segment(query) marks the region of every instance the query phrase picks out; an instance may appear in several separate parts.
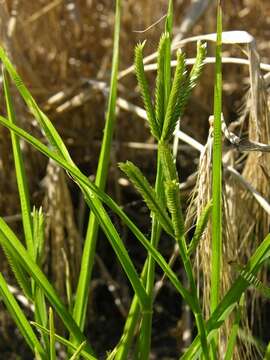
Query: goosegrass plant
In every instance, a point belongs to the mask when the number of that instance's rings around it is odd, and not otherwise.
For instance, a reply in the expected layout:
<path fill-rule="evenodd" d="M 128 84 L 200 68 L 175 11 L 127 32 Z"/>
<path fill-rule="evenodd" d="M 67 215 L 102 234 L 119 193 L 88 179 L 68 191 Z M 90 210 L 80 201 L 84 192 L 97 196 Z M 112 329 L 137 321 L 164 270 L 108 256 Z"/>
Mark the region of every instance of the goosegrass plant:
<path fill-rule="evenodd" d="M 111 245 L 134 291 L 134 295 L 121 339 L 112 351 L 108 353 L 107 359 L 127 359 L 132 346 L 135 346 L 134 357 L 138 359 L 149 359 L 151 347 L 151 337 L 154 296 L 153 290 L 156 264 L 160 267 L 182 299 L 187 303 L 194 317 L 198 334 L 181 359 L 218 359 L 218 331 L 230 314 L 242 303 L 245 291 L 252 285 L 268 294 L 269 289 L 258 281 L 256 275 L 269 255 L 270 235 L 261 243 L 243 268 L 239 269 L 237 277 L 226 294 L 222 297 L 217 284 L 220 280 L 222 257 L 220 236 L 221 232 L 221 131 L 220 127 L 222 78 L 221 73 L 221 6 L 218 1 L 218 21 L 217 34 L 213 161 L 213 200 L 206 207 L 197 223 L 193 238 L 189 241 L 186 235 L 179 186 L 179 177 L 171 148 L 171 142 L 175 128 L 186 106 L 189 97 L 201 74 L 206 53 L 206 45 L 198 42 L 196 62 L 191 71 L 187 71 L 184 52 L 177 51 L 177 64 L 172 80 L 171 61 L 171 44 L 173 17 L 173 1 L 169 2 L 164 34 L 161 36 L 158 52 L 158 65 L 154 104 L 144 69 L 143 58 L 144 42 L 135 48 L 135 63 L 136 73 L 151 132 L 158 144 L 156 180 L 153 188 L 137 166 L 130 162 L 123 163 L 119 166 L 129 178 L 145 201 L 151 213 L 152 226 L 149 240 L 115 201 L 104 192 L 114 125 L 118 68 L 121 0 L 116 3 L 115 33 L 112 76 L 104 136 L 95 184 L 83 174 L 72 160 L 62 139 L 49 119 L 38 106 L 12 64 L 3 48 L 0 48 L 0 57 L 3 64 L 3 80 L 6 105 L 6 117 L 0 115 L 0 124 L 10 130 L 21 208 L 25 245 L 2 218 L 0 218 L 0 243 L 6 254 L 22 292 L 34 306 L 34 321 L 30 321 L 10 291 L 2 274 L 0 274 L 0 292 L 7 309 L 36 358 L 55 359 L 57 355 L 55 348 L 56 341 L 65 346 L 71 359 L 82 357 L 86 359 L 97 359 L 93 348 L 84 334 L 90 282 L 95 252 L 98 229 L 99 225 Z M 44 217 L 41 209 L 31 211 L 29 191 L 20 144 L 21 138 L 65 170 L 81 190 L 91 211 L 84 247 L 74 306 L 71 310 L 67 307 L 42 269 L 42 258 L 44 251 Z M 210 319 L 204 319 L 195 276 L 193 272 L 193 256 L 209 218 L 212 214 L 213 238 L 213 255 L 212 270 L 213 294 Z M 115 213 L 130 230 L 146 251 L 147 256 L 141 275 L 139 275 L 126 247 L 111 219 L 106 208 Z M 18 126 L 10 89 L 10 79 L 47 138 L 45 144 Z M 188 282 L 188 287 L 184 285 L 163 256 L 158 246 L 160 237 L 163 231 L 178 245 L 179 253 Z M 229 341 L 226 359 L 232 358 L 239 321 L 240 313 L 238 309 L 233 336 Z M 65 337 L 58 335 L 54 323 L 55 314 L 60 318 L 67 332 Z M 38 337 L 35 328 L 41 333 Z"/>

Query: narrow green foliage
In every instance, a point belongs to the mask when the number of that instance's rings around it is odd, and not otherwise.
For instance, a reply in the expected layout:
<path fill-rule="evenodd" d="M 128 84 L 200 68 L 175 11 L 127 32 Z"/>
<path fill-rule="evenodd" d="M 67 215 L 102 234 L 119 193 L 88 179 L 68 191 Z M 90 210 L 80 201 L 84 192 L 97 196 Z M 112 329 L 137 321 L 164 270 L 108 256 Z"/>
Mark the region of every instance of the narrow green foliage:
<path fill-rule="evenodd" d="M 44 250 L 44 236 L 45 238 L 44 229 L 44 216 L 41 208 L 38 210 L 34 207 L 32 214 L 33 222 L 33 230 L 34 252 L 34 260 L 37 265 L 41 266 L 42 258 Z M 45 297 L 44 292 L 40 286 L 32 280 L 32 288 L 34 303 L 34 308 L 35 320 L 43 326 L 47 326 L 47 322 L 48 318 Z M 49 340 L 46 335 L 42 335 L 44 344 L 45 344 L 49 353 Z"/>
<path fill-rule="evenodd" d="M 18 127 L 9 123 L 7 120 L 0 116 L 0 123 L 10 129 L 30 143 L 38 150 L 46 156 L 55 160 L 57 164 L 70 173 L 78 185 L 82 188 L 88 189 L 88 192 L 84 193 L 87 201 L 94 198 L 95 194 L 113 211 L 118 215 L 129 228 L 135 236 L 148 251 L 175 286 L 183 296 L 186 300 L 188 297 L 188 292 L 181 288 L 180 284 L 177 280 L 177 276 L 172 271 L 160 253 L 156 250 L 154 248 L 142 233 L 117 204 L 107 195 L 99 189 L 84 175 L 76 168 L 68 163 L 54 152 L 49 149 L 38 140 Z M 1 227 L 1 219 L 0 217 L 0 229 Z M 105 218 L 103 214 L 101 218 Z"/>
<path fill-rule="evenodd" d="M 20 332 L 31 349 L 34 354 L 36 349 L 40 355 L 45 360 L 45 356 L 44 351 L 29 323 L 22 310 L 18 304 L 16 300 L 9 290 L 6 282 L 4 278 L 0 272 L 0 293 L 1 297 L 5 304 L 9 313 L 15 322 Z"/>
<path fill-rule="evenodd" d="M 216 335 L 217 331 L 223 324 L 233 310 L 238 304 L 242 295 L 247 289 L 249 287 L 249 283 L 240 275 L 239 275 L 218 305 L 216 309 L 211 316 L 207 322 L 206 326 L 207 326 L 208 341 L 212 340 Z M 252 272 L 255 276 L 263 264 L 264 261 L 269 258 L 270 254 L 270 235 L 268 235 L 259 246 L 249 260 L 248 263 L 244 268 L 245 271 Z M 198 337 L 197 336 L 185 353 L 181 358 L 181 360 L 195 360 L 199 358 L 201 351 L 201 345 Z"/>
<path fill-rule="evenodd" d="M 218 6 L 217 23 L 216 59 L 215 80 L 214 103 L 214 129 L 213 152 L 212 179 L 212 196 L 213 200 L 212 221 L 212 256 L 211 285 L 211 311 L 214 311 L 219 301 L 220 285 L 221 281 L 220 277 L 222 264 L 222 134 L 221 127 L 222 105 L 222 58 L 221 60 L 222 52 L 222 19 L 221 8 Z M 213 344 L 215 348 L 218 344 Z"/>
<path fill-rule="evenodd" d="M 165 79 L 164 80 L 165 74 L 164 75 L 165 67 L 165 57 L 166 43 L 168 39 L 169 35 L 166 31 L 162 35 L 159 42 L 158 54 L 157 63 L 157 73 L 155 91 L 155 115 L 157 124 L 159 129 L 162 129 L 164 121 L 165 115 L 164 93 L 165 85 L 164 83 Z"/>
<path fill-rule="evenodd" d="M 161 131 L 160 130 L 158 124 L 156 120 L 154 108 L 152 103 L 150 91 L 148 83 L 146 77 L 144 69 L 143 58 L 143 50 L 145 42 L 138 44 L 135 49 L 135 70 L 137 79 L 140 89 L 140 91 L 144 104 L 147 115 L 148 122 L 153 136 L 157 139 L 159 139 Z"/>
<path fill-rule="evenodd" d="M 66 295 L 68 307 L 72 313 L 72 307 L 73 303 L 72 296 L 72 290 L 70 272 L 70 268 L 69 263 L 65 250 L 62 248 L 63 259 L 65 267 L 65 281 Z"/>
<path fill-rule="evenodd" d="M 23 225 L 26 242 L 28 250 L 33 258 L 34 256 L 33 233 L 33 228 L 31 216 L 28 186 L 25 171 L 19 140 L 19 138 L 13 133 L 11 133 L 12 146 L 15 166 L 16 176 L 20 199 Z M 3 69 L 3 78 L 5 98 L 8 118 L 10 122 L 14 124 L 16 123 L 14 107 L 11 97 L 8 80 L 5 72 Z"/>
<path fill-rule="evenodd" d="M 54 308 L 63 322 L 66 327 L 74 337 L 79 344 L 86 339 L 67 310 L 51 284 L 50 283 L 44 274 L 36 264 L 13 232 L 4 221 L 1 217 L 0 219 L 0 243 L 14 260 L 20 264 L 24 271 L 28 272 L 35 281 L 43 290 L 51 304 Z M 91 354 L 92 350 L 87 343 L 87 349 Z"/>
<path fill-rule="evenodd" d="M 193 89 L 196 85 L 201 75 L 204 63 L 204 60 L 206 56 L 206 43 L 201 43 L 200 40 L 197 44 L 197 51 L 196 60 L 189 75 L 185 77 L 184 81 L 179 98 L 174 110 L 173 119 L 173 123 L 177 123 L 178 119 L 183 115 L 185 108 L 190 96 Z"/>
<path fill-rule="evenodd" d="M 221 127 L 222 105 L 222 18 L 221 7 L 218 5 L 217 22 L 216 58 L 215 79 L 214 102 L 214 130 L 213 151 L 212 174 L 212 196 L 213 200 L 212 219 L 212 245 L 211 268 L 211 288 L 210 303 L 211 313 L 215 310 L 219 302 L 221 281 L 222 257 L 222 132 Z M 218 335 L 217 333 L 212 342 L 212 358 L 216 360 L 216 356 L 218 347 Z"/>
<path fill-rule="evenodd" d="M 53 311 L 51 307 L 49 309 L 49 321 L 50 337 L 49 335 L 50 343 L 50 360 L 56 360 L 55 342 L 55 335 L 54 318 Z"/>
<path fill-rule="evenodd" d="M 29 91 L 24 84 L 21 78 L 18 74 L 13 65 L 12 65 L 3 48 L 0 47 L 0 58 L 9 74 L 28 107 L 28 108 L 32 113 L 40 125 L 42 130 L 44 130 L 45 134 L 53 148 L 58 152 L 65 158 L 71 160 L 67 149 L 65 145 L 60 136 L 48 118 L 40 109 L 33 98 Z"/>
<path fill-rule="evenodd" d="M 69 360 L 76 360 L 80 358 L 80 355 L 82 351 L 86 344 L 86 341 L 84 341 L 78 348 L 76 351 Z"/>
<path fill-rule="evenodd" d="M 60 336 L 56 334 L 55 335 L 55 339 L 60 343 L 76 352 L 78 349 L 73 343 Z M 46 328 L 35 322 L 31 322 L 31 324 L 37 328 L 40 332 L 45 334 L 48 335 L 50 334 L 50 331 Z M 80 354 L 84 359 L 91 360 L 97 360 L 97 358 L 89 354 L 89 353 L 82 349 L 80 352 Z M 83 343 L 85 348 L 85 342 L 82 342 L 80 346 L 78 347 L 80 348 Z"/>
<path fill-rule="evenodd" d="M 168 234 L 172 235 L 173 233 L 172 225 L 169 217 L 162 203 L 158 198 L 154 190 L 148 182 L 141 172 L 138 167 L 137 167 L 131 162 L 127 161 L 126 163 L 120 163 L 119 166 L 124 173 L 128 176 L 131 181 L 143 198 L 146 203 L 148 207 L 158 218 L 160 223 L 164 229 Z"/>
<path fill-rule="evenodd" d="M 264 285 L 261 280 L 259 280 L 256 276 L 256 275 L 249 271 L 247 271 L 244 269 L 242 269 L 236 265 L 238 268 L 240 274 L 244 280 L 248 282 L 250 286 L 252 286 L 263 295 L 269 299 L 270 299 L 270 288 Z"/>
<path fill-rule="evenodd" d="M 229 360 L 233 359 L 233 354 L 234 348 L 236 344 L 237 336 L 239 328 L 241 318 L 242 314 L 242 310 L 244 302 L 244 294 L 242 294 L 239 304 L 236 309 L 235 316 L 233 324 L 230 335 L 228 340 L 227 349 L 225 355 L 224 360 Z"/>
<path fill-rule="evenodd" d="M 119 47 L 121 23 L 121 14 L 122 0 L 115 0 L 115 16 L 112 66 L 109 95 L 105 126 L 100 155 L 98 165 L 95 184 L 101 189 L 104 190 L 106 183 L 109 165 L 112 140 L 116 121 L 116 106 L 119 59 Z M 88 301 L 89 285 L 91 278 L 94 261 L 99 225 L 97 219 L 91 211 L 89 219 L 87 231 L 82 256 L 79 280 L 77 288 L 73 313 L 75 320 L 83 331 L 84 328 Z M 69 291 L 67 285 L 67 294 Z"/>
<path fill-rule="evenodd" d="M 188 249 L 188 256 L 189 256 L 193 253 L 194 253 L 200 240 L 207 225 L 212 209 L 212 201 L 210 201 L 203 210 L 198 220 L 195 231 L 189 246 Z"/>
<path fill-rule="evenodd" d="M 178 119 L 175 115 L 175 111 L 177 104 L 180 100 L 181 90 L 184 82 L 185 76 L 185 71 L 186 67 L 184 54 L 179 50 L 177 53 L 177 64 L 175 72 L 171 91 L 169 96 L 168 103 L 166 110 L 165 118 L 162 130 L 161 141 L 169 141 L 171 138 L 175 129 Z"/>
<path fill-rule="evenodd" d="M 165 179 L 173 181 L 174 180 L 179 181 L 178 176 L 178 175 L 175 163 L 170 146 L 167 142 L 165 143 L 160 141 L 158 145 L 158 148 L 162 166 L 162 170 L 164 174 Z"/>

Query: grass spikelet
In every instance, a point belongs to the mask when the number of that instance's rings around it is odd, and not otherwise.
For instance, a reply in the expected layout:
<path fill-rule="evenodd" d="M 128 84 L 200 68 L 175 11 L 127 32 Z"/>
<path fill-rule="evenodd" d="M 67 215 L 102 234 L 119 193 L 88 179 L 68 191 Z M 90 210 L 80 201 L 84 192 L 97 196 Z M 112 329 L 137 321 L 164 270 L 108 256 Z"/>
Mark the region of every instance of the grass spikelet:
<path fill-rule="evenodd" d="M 165 118 L 162 130 L 161 141 L 169 141 L 172 136 L 176 126 L 178 119 L 177 115 L 175 114 L 175 110 L 178 102 L 180 101 L 181 95 L 181 91 L 183 91 L 182 85 L 183 85 L 185 77 L 185 69 L 186 67 L 184 54 L 179 50 L 177 53 L 177 64 L 174 76 L 172 87 L 170 94 L 166 111 Z"/>
<path fill-rule="evenodd" d="M 144 69 L 143 58 L 143 49 L 145 45 L 145 42 L 138 44 L 135 49 L 135 69 L 137 80 L 139 85 L 140 91 L 144 104 L 147 115 L 149 125 L 153 136 L 158 140 L 160 136 L 160 130 L 156 121 L 154 108 L 152 103 L 150 91 L 148 83 L 146 77 Z"/>

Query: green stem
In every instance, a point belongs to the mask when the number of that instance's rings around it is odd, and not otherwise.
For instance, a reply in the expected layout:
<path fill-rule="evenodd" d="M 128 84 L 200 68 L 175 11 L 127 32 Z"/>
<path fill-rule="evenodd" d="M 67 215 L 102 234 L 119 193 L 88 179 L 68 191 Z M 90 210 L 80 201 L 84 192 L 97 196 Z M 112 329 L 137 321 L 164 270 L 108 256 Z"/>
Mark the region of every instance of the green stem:
<path fill-rule="evenodd" d="M 114 42 L 110 91 L 108 105 L 108 110 L 106 114 L 106 121 L 100 156 L 98 166 L 95 184 L 101 189 L 104 190 L 107 178 L 109 163 L 112 140 L 115 124 L 116 97 L 117 95 L 117 78 L 119 58 L 119 45 L 120 31 L 121 9 L 122 0 L 116 0 L 115 24 L 114 31 Z M 93 268 L 96 246 L 99 225 L 96 217 L 93 212 L 91 212 L 88 224 L 88 226 L 82 258 L 79 278 L 73 314 L 74 319 L 82 330 L 84 329 L 87 308 L 89 284 L 91 277 Z"/>
<path fill-rule="evenodd" d="M 222 16 L 220 3 L 219 2 L 217 13 L 217 29 L 216 52 L 215 88 L 214 101 L 214 133 L 213 156 L 212 196 L 213 198 L 212 225 L 212 248 L 211 281 L 211 296 L 210 300 L 211 314 L 215 311 L 219 302 L 221 278 L 222 256 L 222 177 L 222 156 L 221 133 L 222 94 L 222 61 L 221 57 L 222 45 Z M 212 344 L 212 359 L 216 359 L 218 339 L 218 332 L 213 339 Z"/>
<path fill-rule="evenodd" d="M 152 318 L 153 294 L 153 290 L 155 275 L 155 262 L 154 258 L 150 255 L 148 255 L 147 280 L 146 278 L 146 291 L 149 296 L 151 304 L 151 310 L 143 313 L 142 320 L 140 336 L 138 346 L 138 359 L 143 360 L 148 360 L 149 358 L 151 342 Z M 152 218 L 151 243 L 156 249 L 160 238 L 161 228 L 155 215 L 153 213 Z M 157 194 L 162 194 L 163 191 L 162 186 L 162 181 L 163 177 L 161 167 L 161 162 L 159 156 L 158 157 L 157 172 L 155 190 Z"/>

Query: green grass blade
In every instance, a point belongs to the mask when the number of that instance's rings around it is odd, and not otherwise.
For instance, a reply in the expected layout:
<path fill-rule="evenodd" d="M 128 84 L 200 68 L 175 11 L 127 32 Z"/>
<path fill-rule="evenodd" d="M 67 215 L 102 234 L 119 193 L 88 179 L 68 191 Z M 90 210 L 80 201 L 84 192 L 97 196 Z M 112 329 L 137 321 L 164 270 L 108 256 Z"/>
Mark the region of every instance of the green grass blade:
<path fill-rule="evenodd" d="M 63 303 L 58 296 L 56 292 L 44 274 L 33 260 L 24 247 L 13 232 L 7 225 L 1 217 L 0 220 L 0 244 L 7 250 L 9 254 L 15 261 L 19 263 L 26 272 L 28 272 L 35 281 L 43 290 L 46 296 L 54 308 L 66 327 L 74 337 L 79 344 L 85 340 L 85 336 L 81 332 L 74 320 L 65 307 Z M 87 345 L 87 349 L 90 353 L 94 353 L 89 344 Z"/>
<path fill-rule="evenodd" d="M 86 344 L 86 342 L 83 342 L 78 348 L 76 351 L 69 360 L 75 360 L 79 359 L 81 353 Z"/>
<path fill-rule="evenodd" d="M 11 124 L 4 118 L 0 115 L 0 123 L 15 132 L 35 147 L 35 148 L 48 157 L 52 159 L 60 166 L 70 173 L 75 182 L 81 187 L 86 187 L 85 191 L 89 190 L 88 198 L 93 199 L 96 194 L 111 210 L 117 214 L 130 229 L 135 236 L 150 253 L 175 286 L 182 293 L 184 298 L 188 298 L 189 294 L 184 288 L 183 290 L 177 278 L 177 277 L 167 264 L 166 262 L 154 248 L 142 233 L 123 211 L 111 198 L 98 188 L 84 175 L 75 167 L 67 162 L 55 152 L 49 149 L 37 139 L 15 125 Z M 1 228 L 1 218 L 0 220 L 0 230 Z"/>
<path fill-rule="evenodd" d="M 24 232 L 27 248 L 32 257 L 34 257 L 33 230 L 33 228 L 31 216 L 29 194 L 28 186 L 26 178 L 24 164 L 20 146 L 19 139 L 16 134 L 11 132 L 11 136 L 13 153 L 15 166 L 16 177 L 18 188 L 21 206 L 22 219 Z M 16 124 L 15 113 L 13 103 L 11 97 L 8 80 L 4 69 L 2 73 L 3 76 L 4 90 L 7 112 L 8 118 L 11 123 Z"/>
<path fill-rule="evenodd" d="M 108 106 L 106 114 L 106 120 L 102 144 L 98 165 L 95 184 L 101 189 L 104 190 L 107 178 L 112 140 L 115 124 L 115 120 L 117 89 L 118 67 L 119 59 L 119 46 L 121 22 L 121 14 L 122 0 L 116 0 L 116 4 L 114 34 L 114 42 L 111 77 Z M 78 325 L 83 330 L 85 322 L 88 300 L 89 282 L 90 282 L 94 261 L 98 230 L 98 221 L 92 212 L 90 215 L 83 251 L 79 279 L 77 288 L 73 313 L 74 318 Z"/>
<path fill-rule="evenodd" d="M 41 207 L 38 211 L 35 207 L 32 212 L 33 222 L 33 230 L 34 252 L 34 260 L 37 265 L 41 266 L 42 257 L 43 253 L 44 241 L 44 218 L 43 213 Z M 32 280 L 32 290 L 33 294 L 34 306 L 35 320 L 43 326 L 47 326 L 47 320 L 48 316 L 47 313 L 46 302 L 43 290 Z M 49 339 L 46 335 L 42 335 L 43 337 L 43 341 L 47 349 L 48 354 L 49 352 Z"/>
<path fill-rule="evenodd" d="M 212 180 L 212 196 L 213 200 L 212 219 L 212 240 L 211 273 L 211 287 L 210 304 L 211 312 L 213 313 L 218 305 L 220 294 L 222 260 L 222 134 L 221 127 L 222 105 L 222 44 L 222 18 L 221 7 L 219 3 L 218 7 L 217 20 L 216 60 L 215 77 L 214 106 L 214 132 L 213 149 Z M 218 337 L 216 336 L 213 340 L 212 344 L 213 346 L 213 358 L 216 359 L 217 349 Z"/>
<path fill-rule="evenodd" d="M 136 46 L 135 51 L 135 70 L 138 83 L 140 88 L 140 92 L 143 100 L 145 109 L 147 114 L 147 117 L 151 132 L 153 136 L 157 139 L 159 139 L 161 132 L 161 130 L 158 125 L 157 121 L 155 117 L 155 113 L 151 98 L 150 89 L 146 77 L 144 69 L 143 58 L 143 49 L 146 42 L 140 43 Z"/>
<path fill-rule="evenodd" d="M 244 301 L 244 294 L 242 294 L 239 304 L 238 308 L 237 306 L 235 317 L 230 334 L 227 345 L 227 349 L 225 355 L 224 360 L 229 360 L 233 359 L 233 354 L 234 348 L 236 345 L 237 336 L 241 319 L 243 303 Z"/>
<path fill-rule="evenodd" d="M 15 322 L 20 332 L 24 338 L 26 342 L 34 353 L 36 348 L 38 352 L 45 360 L 45 355 L 44 351 L 35 334 L 23 312 L 14 297 L 9 290 L 6 282 L 2 274 L 0 272 L 0 293 L 9 313 Z"/>
<path fill-rule="evenodd" d="M 119 166 L 123 172 L 127 175 L 135 187 L 141 195 L 150 210 L 155 214 L 159 221 L 162 226 L 167 233 L 172 236 L 173 232 L 172 224 L 168 215 L 164 208 L 163 204 L 158 198 L 154 190 L 148 182 L 141 172 L 138 167 L 136 167 L 132 162 L 128 161 L 125 163 L 120 163 Z"/>
<path fill-rule="evenodd" d="M 53 311 L 51 307 L 49 309 L 49 328 L 50 332 L 49 336 L 50 342 L 50 360 L 56 360 L 55 342 L 55 335 L 54 318 Z"/>
<path fill-rule="evenodd" d="M 189 246 L 188 249 L 188 256 L 189 256 L 193 253 L 194 253 L 200 240 L 207 225 L 212 209 L 212 201 L 210 201 L 205 207 L 202 212 L 198 220 L 195 231 Z"/>
<path fill-rule="evenodd" d="M 246 291 L 250 284 L 240 275 L 239 275 L 225 295 L 207 322 L 208 342 L 215 337 L 218 329 L 220 328 L 226 319 L 237 305 L 238 304 L 243 293 Z M 270 233 L 259 246 L 254 253 L 245 267 L 245 271 L 251 272 L 255 275 L 260 269 L 264 262 L 270 255 Z M 198 335 L 193 342 L 189 347 L 185 353 L 181 358 L 181 360 L 188 360 L 193 359 L 195 360 L 199 358 L 201 352 L 201 348 L 200 343 Z"/>
<path fill-rule="evenodd" d="M 3 48 L 0 47 L 0 57 L 6 69 L 14 83 L 24 100 L 30 111 L 31 111 L 35 118 L 39 123 L 41 127 L 44 131 L 50 143 L 56 151 L 58 151 L 63 157 L 72 161 L 66 148 L 66 147 L 58 133 L 48 118 L 40 109 L 33 98 L 31 94 L 24 84 L 21 78 L 7 56 Z"/>
<path fill-rule="evenodd" d="M 76 352 L 78 349 L 73 343 L 60 336 L 56 334 L 55 335 L 55 339 L 60 343 L 67 347 L 67 348 L 71 349 Z M 31 322 L 33 326 L 34 326 L 43 333 L 47 335 L 51 334 L 50 333 L 50 331 L 46 328 L 35 322 Z M 84 358 L 88 360 L 97 360 L 97 358 L 91 355 L 87 352 L 85 350 L 81 350 L 80 355 Z M 83 341 L 84 345 L 85 347 L 85 343 Z"/>

